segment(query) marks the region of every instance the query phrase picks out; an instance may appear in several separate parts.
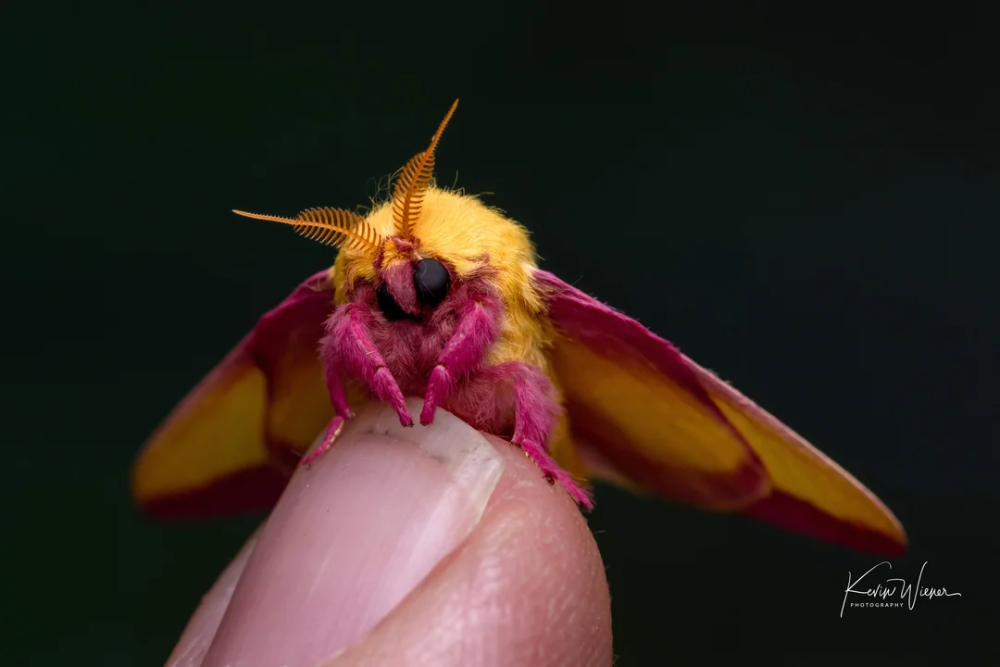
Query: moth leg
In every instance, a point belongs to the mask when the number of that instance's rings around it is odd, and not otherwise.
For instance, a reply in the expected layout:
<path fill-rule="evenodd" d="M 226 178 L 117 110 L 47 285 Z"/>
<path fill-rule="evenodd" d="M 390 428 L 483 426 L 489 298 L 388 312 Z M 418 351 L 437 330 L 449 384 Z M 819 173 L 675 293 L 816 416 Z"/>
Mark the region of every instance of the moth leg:
<path fill-rule="evenodd" d="M 325 433 L 323 442 L 312 452 L 306 456 L 300 461 L 300 465 L 305 466 L 309 465 L 330 449 L 342 429 L 345 422 L 345 417 L 336 414 L 329 424 Z"/>
<path fill-rule="evenodd" d="M 552 397 L 552 386 L 548 378 L 539 370 L 517 362 L 509 362 L 498 367 L 512 367 L 515 404 L 515 429 L 512 443 L 521 447 L 524 452 L 541 470 L 550 483 L 558 482 L 578 504 L 589 510 L 593 508 L 593 501 L 590 493 L 582 488 L 546 451 L 545 446 L 554 429 L 559 408 Z"/>
<path fill-rule="evenodd" d="M 462 313 L 452 335 L 440 353 L 438 361 L 429 378 L 420 420 L 422 425 L 428 425 L 433 422 L 436 408 L 448 398 L 454 390 L 457 380 L 468 373 L 479 368 L 488 349 L 495 341 L 499 333 L 500 305 L 494 299 L 469 299 L 462 309 Z"/>
<path fill-rule="evenodd" d="M 392 406 L 404 427 L 413 426 L 413 420 L 406 406 L 403 394 L 380 352 L 371 339 L 365 319 L 374 316 L 363 303 L 354 302 L 341 305 L 326 323 L 327 334 L 321 342 L 321 354 L 328 369 L 332 367 L 340 368 L 364 381 L 379 400 Z M 337 400 L 333 391 L 331 392 L 331 401 Z M 342 407 L 346 407 L 346 397 Z"/>
<path fill-rule="evenodd" d="M 329 449 L 340 432 L 346 420 L 354 418 L 354 414 L 350 409 L 347 401 L 344 383 L 340 374 L 330 355 L 323 354 L 323 362 L 325 382 L 334 412 L 334 416 L 327 428 L 322 442 L 316 449 L 301 460 L 300 465 L 307 466 L 317 459 Z"/>

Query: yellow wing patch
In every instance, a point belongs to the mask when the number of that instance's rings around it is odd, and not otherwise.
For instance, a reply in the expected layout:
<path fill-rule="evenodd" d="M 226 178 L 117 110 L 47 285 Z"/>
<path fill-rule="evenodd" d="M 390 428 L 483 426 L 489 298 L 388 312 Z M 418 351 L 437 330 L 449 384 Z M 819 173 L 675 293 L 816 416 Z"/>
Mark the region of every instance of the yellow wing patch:
<path fill-rule="evenodd" d="M 610 359 L 573 340 L 563 338 L 554 345 L 551 357 L 553 368 L 564 391 L 574 436 L 583 440 L 619 444 L 601 449 L 601 454 L 628 478 L 659 494 L 681 501 L 721 510 L 744 507 L 768 492 L 766 475 L 749 449 L 712 410 L 675 381 L 636 359 Z"/>
<path fill-rule="evenodd" d="M 276 441 L 284 444 L 298 454 L 304 453 L 334 416 L 325 384 L 317 349 L 317 340 L 310 330 L 302 329 L 293 332 L 288 340 L 287 347 L 272 373 L 271 382 L 271 399 L 267 422 L 268 433 Z"/>
<path fill-rule="evenodd" d="M 246 358 L 224 362 L 217 373 L 210 377 L 178 407 L 159 431 L 153 435 L 133 469 L 132 490 L 140 504 L 207 486 L 220 478 L 242 471 L 254 469 L 266 464 L 270 457 L 262 428 L 267 401 L 267 383 L 264 373 Z"/>
<path fill-rule="evenodd" d="M 849 532 L 854 528 L 875 533 L 869 538 L 876 539 L 880 534 L 889 542 L 905 548 L 907 537 L 899 521 L 881 501 L 850 474 L 787 427 L 713 374 L 688 360 L 698 371 L 702 383 L 725 415 L 749 442 L 763 463 L 773 483 L 775 498 L 765 505 L 767 512 L 755 512 L 782 523 L 783 518 L 793 518 L 797 512 L 803 521 L 812 521 L 820 533 L 831 531 Z M 844 525 L 823 527 L 819 516 L 810 516 L 814 511 Z"/>

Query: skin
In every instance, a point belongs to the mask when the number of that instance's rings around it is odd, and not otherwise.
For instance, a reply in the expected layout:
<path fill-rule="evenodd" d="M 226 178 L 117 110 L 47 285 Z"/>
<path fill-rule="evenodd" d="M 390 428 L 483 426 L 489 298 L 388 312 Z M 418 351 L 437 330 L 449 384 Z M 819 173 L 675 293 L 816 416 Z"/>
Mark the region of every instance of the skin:
<path fill-rule="evenodd" d="M 603 566 L 595 541 L 573 500 L 558 487 L 547 484 L 524 453 L 504 440 L 483 434 L 502 464 L 502 472 L 477 524 L 378 622 L 353 636 L 343 626 L 351 623 L 368 592 L 353 573 L 343 573 L 353 555 L 346 551 L 367 540 L 355 531 L 347 543 L 337 543 L 337 533 L 352 514 L 383 498 L 389 505 L 387 517 L 401 512 L 386 495 L 407 493 L 394 483 L 378 484 L 394 475 L 378 466 L 402 466 L 406 479 L 422 497 L 441 481 L 406 449 L 394 451 L 379 462 L 378 451 L 392 441 L 385 436 L 351 434 L 349 428 L 333 449 L 306 472 L 296 474 L 274 512 L 201 602 L 167 664 L 178 667 L 257 666 L 322 667 L 420 665 L 478 667 L 530 664 L 539 667 L 563 665 L 596 666 L 612 665 L 610 600 Z M 323 599 L 322 614 L 304 598 L 325 586 L 345 584 L 331 581 L 343 575 L 351 579 L 350 614 L 338 613 L 337 600 Z M 382 588 L 399 572 L 392 568 L 375 572 L 372 578 Z M 361 524 L 376 533 L 375 522 L 364 519 Z"/>

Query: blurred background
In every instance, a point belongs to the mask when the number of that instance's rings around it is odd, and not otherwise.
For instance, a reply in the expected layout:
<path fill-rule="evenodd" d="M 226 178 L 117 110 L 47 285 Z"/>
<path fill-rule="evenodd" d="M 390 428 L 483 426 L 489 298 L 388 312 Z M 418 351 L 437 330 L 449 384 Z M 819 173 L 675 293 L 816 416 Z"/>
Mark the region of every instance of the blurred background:
<path fill-rule="evenodd" d="M 894 572 L 913 581 L 926 561 L 923 583 L 962 593 L 962 597 L 918 601 L 913 609 L 840 609 L 849 571 L 856 576 L 879 561 L 738 517 L 710 515 L 601 488 L 590 522 L 602 550 L 611 587 L 616 651 L 620 666 L 700 664 L 718 655 L 774 664 L 983 662 L 996 653 L 998 526 L 998 235 L 1000 210 L 1000 104 L 993 13 L 983 8 L 807 11 L 770 3 L 702 3 L 686 13 L 619 2 L 593 6 L 514 2 L 489 5 L 329 5 L 320 14 L 291 6 L 71 4 L 3 10 L 2 189 L 6 217 L 0 271 L 6 299 L 0 381 L 6 422 L 3 551 L 8 665 L 162 665 L 194 607 L 261 517 L 197 523 L 152 523 L 135 512 L 127 491 L 128 469 L 142 441 L 178 400 L 272 307 L 305 277 L 333 261 L 331 250 L 269 224 L 238 219 L 231 207 L 289 215 L 309 206 L 365 204 L 384 178 L 424 145 L 455 96 L 463 100 L 438 152 L 438 180 L 484 196 L 530 228 L 545 267 L 631 315 L 725 377 L 852 472 L 898 513 L 913 545 Z"/>

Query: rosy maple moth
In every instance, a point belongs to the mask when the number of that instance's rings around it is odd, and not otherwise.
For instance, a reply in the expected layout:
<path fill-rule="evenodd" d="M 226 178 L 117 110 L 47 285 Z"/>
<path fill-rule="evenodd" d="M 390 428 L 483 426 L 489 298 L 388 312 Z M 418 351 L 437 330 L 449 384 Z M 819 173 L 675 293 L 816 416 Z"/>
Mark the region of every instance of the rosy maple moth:
<path fill-rule="evenodd" d="M 432 179 L 437 144 L 457 105 L 456 100 L 426 149 L 405 163 L 390 197 L 364 216 L 343 209 L 312 208 L 291 217 L 236 213 L 290 225 L 303 236 L 340 249 L 332 268 L 313 275 L 268 314 L 168 417 L 142 450 L 133 472 L 133 492 L 144 509 L 159 515 L 201 514 L 266 508 L 275 502 L 295 466 L 320 433 L 326 437 L 310 457 L 322 455 L 360 406 L 373 399 L 391 405 L 404 426 L 414 424 L 404 400 L 410 395 L 425 399 L 419 422 L 431 424 L 437 408 L 447 409 L 476 428 L 507 439 L 524 450 L 549 480 L 563 487 L 584 508 L 593 506 L 587 479 L 604 478 L 669 499 L 719 511 L 739 511 L 819 538 L 889 555 L 905 552 L 906 536 L 895 516 L 866 488 L 785 425 L 643 326 L 539 268 L 526 229 L 475 197 L 436 186 Z"/>

